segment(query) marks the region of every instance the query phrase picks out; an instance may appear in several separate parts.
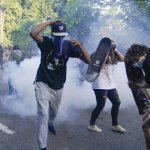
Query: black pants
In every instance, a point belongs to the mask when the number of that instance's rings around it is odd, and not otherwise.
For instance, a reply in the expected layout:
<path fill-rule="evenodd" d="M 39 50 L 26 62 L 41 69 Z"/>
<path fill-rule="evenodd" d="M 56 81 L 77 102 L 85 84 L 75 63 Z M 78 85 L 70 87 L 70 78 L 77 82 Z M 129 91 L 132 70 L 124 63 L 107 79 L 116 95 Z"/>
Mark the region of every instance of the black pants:
<path fill-rule="evenodd" d="M 107 90 L 99 89 L 94 89 L 95 94 L 96 98 L 97 104 L 93 111 L 92 112 L 91 118 L 90 120 L 90 124 L 93 125 L 95 124 L 96 120 L 98 117 L 100 113 L 103 109 L 105 105 L 106 101 L 107 96 L 108 97 L 112 104 L 111 114 L 112 118 L 112 125 L 118 125 L 118 121 L 117 121 L 119 109 L 120 104 L 120 100 L 116 89 Z"/>

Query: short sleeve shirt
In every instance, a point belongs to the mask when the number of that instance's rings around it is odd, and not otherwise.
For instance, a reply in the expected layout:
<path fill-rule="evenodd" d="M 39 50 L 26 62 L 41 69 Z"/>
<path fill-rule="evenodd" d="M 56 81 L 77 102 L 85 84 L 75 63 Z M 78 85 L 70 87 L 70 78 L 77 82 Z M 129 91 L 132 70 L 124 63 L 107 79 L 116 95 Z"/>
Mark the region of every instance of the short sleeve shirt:
<path fill-rule="evenodd" d="M 103 89 L 108 90 L 116 88 L 116 85 L 114 81 L 114 65 L 112 65 L 106 64 L 102 69 L 99 75 L 96 80 L 92 83 L 92 89 Z"/>
<path fill-rule="evenodd" d="M 54 60 L 54 54 L 53 43 L 52 38 L 46 37 L 48 36 L 43 36 L 43 42 L 41 43 L 37 43 L 38 46 L 41 52 L 41 58 L 39 67 L 37 73 L 35 81 L 38 82 L 42 82 L 46 84 L 51 88 L 55 90 L 59 90 L 59 89 L 63 88 L 64 84 L 66 80 L 67 60 L 68 62 L 69 57 L 78 58 L 81 56 L 81 50 L 77 46 L 73 46 L 70 41 L 66 40 L 65 39 L 62 48 L 62 54 L 60 58 L 59 57 L 59 62 L 57 66 L 55 65 Z"/>

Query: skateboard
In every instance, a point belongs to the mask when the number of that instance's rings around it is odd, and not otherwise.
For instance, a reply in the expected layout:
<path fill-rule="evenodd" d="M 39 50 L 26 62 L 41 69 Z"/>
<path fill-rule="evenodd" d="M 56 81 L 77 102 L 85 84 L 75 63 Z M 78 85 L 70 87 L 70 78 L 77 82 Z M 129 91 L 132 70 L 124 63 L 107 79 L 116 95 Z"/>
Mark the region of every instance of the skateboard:
<path fill-rule="evenodd" d="M 103 65 L 108 54 L 112 46 L 112 42 L 111 39 L 110 39 L 106 37 L 102 39 L 99 44 L 96 50 L 91 59 L 91 62 L 88 67 L 87 71 L 85 75 L 85 79 L 89 82 L 91 82 L 95 81 L 99 74 Z"/>

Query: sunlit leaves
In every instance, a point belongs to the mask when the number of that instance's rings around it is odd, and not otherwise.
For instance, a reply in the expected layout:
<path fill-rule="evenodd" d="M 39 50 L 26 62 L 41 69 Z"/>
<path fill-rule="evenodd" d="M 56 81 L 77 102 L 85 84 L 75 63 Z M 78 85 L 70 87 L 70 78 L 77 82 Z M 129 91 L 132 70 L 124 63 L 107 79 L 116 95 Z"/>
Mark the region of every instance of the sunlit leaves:
<path fill-rule="evenodd" d="M 50 16 L 50 19 L 53 20 L 58 19 L 64 21 L 67 25 L 68 31 L 71 37 L 76 38 L 80 40 L 85 40 L 89 42 L 88 38 L 91 32 L 93 37 L 99 37 L 99 35 L 102 35 L 101 29 L 104 28 L 108 30 L 107 32 L 120 32 L 121 35 L 121 36 L 125 36 L 125 33 L 120 31 L 126 30 L 132 33 L 132 34 L 136 32 L 133 25 L 138 27 L 141 32 L 145 30 L 149 30 L 145 25 L 147 20 L 141 16 L 150 15 L 150 0 L 133 0 L 135 1 L 127 0 L 124 1 L 120 0 L 101 0 L 103 1 L 97 0 L 3 0 L 4 4 L 0 6 L 3 10 L 5 14 L 4 31 L 4 41 L 3 45 L 6 47 L 10 47 L 14 44 L 19 43 L 22 48 L 26 49 L 32 44 L 29 35 L 30 28 L 34 26 L 38 23 L 44 20 L 45 16 Z M 46 33 L 49 33 L 49 30 L 46 30 Z"/>

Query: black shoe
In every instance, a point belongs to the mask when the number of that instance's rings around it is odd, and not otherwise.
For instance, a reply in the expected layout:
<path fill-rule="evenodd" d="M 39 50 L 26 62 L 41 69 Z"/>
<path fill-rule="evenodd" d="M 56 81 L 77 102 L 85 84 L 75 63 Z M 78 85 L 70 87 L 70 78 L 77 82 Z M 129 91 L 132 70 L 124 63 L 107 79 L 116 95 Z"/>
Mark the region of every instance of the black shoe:
<path fill-rule="evenodd" d="M 41 150 L 46 150 L 46 148 L 42 148 Z"/>
<path fill-rule="evenodd" d="M 56 135 L 56 132 L 54 127 L 53 124 L 49 124 L 48 129 L 50 134 Z"/>

